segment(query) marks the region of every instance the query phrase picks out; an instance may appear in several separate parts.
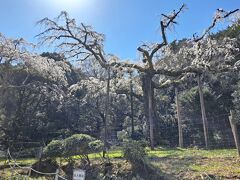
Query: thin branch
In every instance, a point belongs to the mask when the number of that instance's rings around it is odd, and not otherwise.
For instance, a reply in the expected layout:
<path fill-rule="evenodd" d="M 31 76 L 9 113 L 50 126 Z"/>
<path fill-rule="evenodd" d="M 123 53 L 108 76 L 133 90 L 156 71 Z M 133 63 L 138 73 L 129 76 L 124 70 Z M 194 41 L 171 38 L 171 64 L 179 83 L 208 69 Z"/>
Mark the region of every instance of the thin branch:
<path fill-rule="evenodd" d="M 228 17 L 238 11 L 240 10 L 238 9 L 236 9 L 232 11 L 227 12 L 219 9 L 217 9 L 217 13 L 224 13 L 226 14 L 222 16 L 220 15 L 215 16 L 212 23 L 200 37 L 196 37 L 195 33 L 193 36 L 195 42 L 197 42 L 201 40 L 215 27 L 217 23 L 220 19 L 224 19 Z"/>
<path fill-rule="evenodd" d="M 177 12 L 173 11 L 173 15 L 169 15 L 169 16 L 163 14 L 161 15 L 167 19 L 167 23 L 166 21 L 165 24 L 163 20 L 160 21 L 161 28 L 161 32 L 163 40 L 163 43 L 159 44 L 156 44 L 155 48 L 154 46 L 150 53 L 149 52 L 149 51 L 143 48 L 144 45 L 141 46 L 136 49 L 141 52 L 143 54 L 144 60 L 148 62 L 149 68 L 149 69 L 154 70 L 153 62 L 153 58 L 156 52 L 164 46 L 167 45 L 167 40 L 165 32 L 166 30 L 169 26 L 172 23 L 176 24 L 176 22 L 175 20 L 179 14 L 184 9 L 185 5 L 183 4 Z"/>
<path fill-rule="evenodd" d="M 107 66 L 107 62 L 105 58 L 103 49 L 102 47 L 103 35 L 98 33 L 94 31 L 92 31 L 91 26 L 85 26 L 82 22 L 80 26 L 75 25 L 75 20 L 69 18 L 67 13 L 66 12 L 62 12 L 58 17 L 56 20 L 51 20 L 47 18 L 44 19 L 38 22 L 38 24 L 43 24 L 46 28 L 43 32 L 37 35 L 37 37 L 41 38 L 41 44 L 48 42 L 53 43 L 57 41 L 60 43 L 56 46 L 61 48 L 65 47 L 71 49 L 73 48 L 73 51 L 69 50 L 64 53 L 71 53 L 70 57 L 78 57 L 78 55 L 83 54 L 82 52 L 86 53 L 87 55 L 81 59 L 86 59 L 91 56 L 87 54 L 87 52 L 95 57 L 95 59 L 99 62 L 102 67 L 106 68 Z M 63 17 L 64 24 L 63 26 L 57 21 L 62 17 Z M 63 40 L 65 42 L 60 42 L 59 41 Z M 72 54 L 75 53 L 75 55 Z"/>
<path fill-rule="evenodd" d="M 161 43 L 163 44 L 157 44 L 156 46 L 152 51 L 150 55 L 150 59 L 152 59 L 155 53 L 165 45 L 165 43 Z"/>
<path fill-rule="evenodd" d="M 167 43 L 168 45 L 166 36 L 165 32 L 166 34 L 165 30 L 169 27 L 169 25 L 172 23 L 176 24 L 175 18 L 176 19 L 180 12 L 182 12 L 185 7 L 185 4 L 183 4 L 177 12 L 173 11 L 173 15 L 166 15 L 162 14 L 162 16 L 164 16 L 167 20 L 167 22 L 164 22 L 162 19 L 160 22 L 161 28 L 161 32 L 163 40 L 163 44 L 165 44 L 166 45 Z"/>

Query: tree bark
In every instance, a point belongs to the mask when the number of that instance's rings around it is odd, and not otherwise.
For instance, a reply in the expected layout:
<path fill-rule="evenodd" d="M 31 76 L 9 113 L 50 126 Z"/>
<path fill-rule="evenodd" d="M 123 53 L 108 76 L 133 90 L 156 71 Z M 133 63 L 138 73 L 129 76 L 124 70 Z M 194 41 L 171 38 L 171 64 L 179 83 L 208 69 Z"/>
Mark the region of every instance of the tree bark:
<path fill-rule="evenodd" d="M 239 139 L 240 140 L 239 138 L 238 131 L 236 123 L 234 119 L 233 113 L 231 110 L 230 113 L 229 119 L 233 135 L 235 143 L 236 149 L 237 147 L 238 156 L 240 156 L 240 143 Z"/>
<path fill-rule="evenodd" d="M 142 86 L 144 97 L 144 108 L 145 114 L 149 128 L 149 135 L 150 145 L 151 149 L 154 149 L 154 122 L 155 116 L 154 99 L 154 88 L 152 82 L 152 77 L 151 75 L 146 73 L 146 74 L 143 75 L 142 80 Z"/>
<path fill-rule="evenodd" d="M 180 111 L 180 106 L 179 99 L 178 88 L 175 88 L 176 104 L 177 116 L 178 122 L 178 126 L 179 142 L 179 147 L 182 148 L 183 148 L 183 136 L 182 123 Z"/>
<path fill-rule="evenodd" d="M 108 68 L 107 71 L 107 85 L 106 98 L 106 102 L 105 107 L 106 107 L 105 111 L 105 115 L 104 130 L 104 143 L 103 156 L 105 159 L 105 157 L 107 150 L 107 125 L 109 117 L 109 109 L 110 103 L 109 105 L 110 99 L 110 68 Z"/>
<path fill-rule="evenodd" d="M 154 128 L 153 112 L 153 106 L 152 91 L 152 81 L 150 81 L 149 84 L 148 102 L 148 109 L 149 123 L 150 139 L 150 145 L 152 151 L 154 148 L 154 130 L 153 126 Z"/>
<path fill-rule="evenodd" d="M 209 140 L 208 127 L 208 123 L 206 115 L 204 100 L 203 94 L 202 83 L 200 79 L 200 73 L 199 75 L 198 73 L 197 78 L 199 93 L 200 100 L 201 110 L 202 118 L 203 126 L 204 136 L 205 142 L 205 146 L 208 150 L 209 146 Z"/>
<path fill-rule="evenodd" d="M 130 84 L 130 94 L 131 108 L 131 131 L 133 137 L 134 131 L 134 115 L 133 100 L 133 87 L 132 78 L 132 74 L 130 74 L 130 79 L 131 77 Z"/>

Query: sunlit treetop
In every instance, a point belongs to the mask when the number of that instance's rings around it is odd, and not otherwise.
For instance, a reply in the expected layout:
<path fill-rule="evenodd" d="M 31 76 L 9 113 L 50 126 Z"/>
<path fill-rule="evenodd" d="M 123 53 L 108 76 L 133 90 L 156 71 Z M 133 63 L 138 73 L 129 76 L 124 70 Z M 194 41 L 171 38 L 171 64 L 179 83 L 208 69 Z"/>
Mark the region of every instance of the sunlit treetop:
<path fill-rule="evenodd" d="M 35 53 L 31 52 L 32 51 L 34 46 L 31 44 L 22 39 L 18 39 L 16 40 L 7 38 L 2 34 L 0 34 L 0 63 L 7 64 L 20 64 L 26 68 L 28 72 L 36 72 L 45 78 L 55 82 L 57 82 L 65 86 L 67 85 L 66 71 L 67 72 L 71 71 L 69 64 L 63 61 L 56 61 L 52 59 L 46 58 L 48 57 L 43 57 Z"/>

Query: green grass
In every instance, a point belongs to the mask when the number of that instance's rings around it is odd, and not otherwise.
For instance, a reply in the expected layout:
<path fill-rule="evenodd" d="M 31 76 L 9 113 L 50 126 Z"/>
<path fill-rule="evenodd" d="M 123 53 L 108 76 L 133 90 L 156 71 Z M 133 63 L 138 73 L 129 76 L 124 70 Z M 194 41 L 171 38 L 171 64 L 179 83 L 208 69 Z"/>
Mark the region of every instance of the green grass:
<path fill-rule="evenodd" d="M 110 158 L 123 158 L 123 154 L 121 150 L 111 150 L 113 151 L 108 151 L 107 153 L 107 157 Z M 92 154 L 88 154 L 89 159 L 98 159 L 103 157 L 103 154 L 101 153 L 90 153 Z M 74 159 L 79 159 L 82 157 L 80 156 L 74 156 Z"/>
<path fill-rule="evenodd" d="M 193 164 L 189 166 L 190 169 L 195 172 L 196 175 L 207 174 L 216 175 L 214 176 L 226 178 L 237 177 L 238 180 L 240 176 L 240 172 L 239 163 L 233 162 L 235 161 L 224 160 L 224 162 L 220 161 L 217 159 L 212 159 L 209 161 L 208 159 L 208 162 L 201 161 L 196 164 Z"/>
<path fill-rule="evenodd" d="M 217 149 L 213 150 L 195 149 L 167 148 L 163 148 L 159 147 L 154 150 L 150 150 L 149 148 L 146 148 L 147 153 L 151 163 L 156 167 L 160 169 L 164 174 L 168 175 L 174 179 L 192 179 L 190 178 L 198 179 L 204 176 L 209 175 L 213 175 L 219 178 L 240 178 L 240 169 L 239 167 L 240 163 L 240 159 L 237 155 L 237 151 L 234 149 Z M 113 160 L 123 160 L 123 154 L 121 150 L 112 150 L 107 153 L 107 157 Z M 20 159 L 16 161 L 23 166 L 28 166 L 36 162 L 38 159 L 30 158 L 25 159 Z M 92 162 L 101 158 L 102 158 L 102 153 L 93 153 L 88 155 Z M 80 159 L 80 156 L 74 156 L 75 161 L 76 160 Z M 4 164 L 5 160 L 0 160 L 0 165 Z"/>
<path fill-rule="evenodd" d="M 160 157 L 176 157 L 180 158 L 192 156 L 206 157 L 207 158 L 220 157 L 224 158 L 225 157 L 236 157 L 237 155 L 237 151 L 234 149 L 220 149 L 212 150 L 194 149 L 184 149 L 178 148 L 174 149 L 160 148 L 156 148 L 155 150 L 151 150 L 147 149 L 147 152 L 150 157 L 155 157 L 153 156 Z"/>
<path fill-rule="evenodd" d="M 30 165 L 35 163 L 36 161 L 37 163 L 37 159 L 33 158 L 20 158 L 22 159 L 17 159 L 17 163 L 23 165 Z M 0 161 L 0 165 L 3 165 L 7 163 L 8 162 L 4 159 L 1 159 Z M 12 164 L 15 162 L 11 161 Z"/>
<path fill-rule="evenodd" d="M 113 151 L 109 151 L 107 154 L 108 157 L 111 158 L 122 158 L 123 156 L 123 154 L 121 150 L 115 150 Z"/>
<path fill-rule="evenodd" d="M 174 179 L 200 179 L 208 175 L 213 176 L 218 179 L 233 178 L 240 178 L 240 167 L 239 169 L 240 160 L 235 149 L 218 149 L 214 150 L 192 149 L 179 149 L 181 148 L 173 149 L 169 149 L 159 148 L 156 150 L 152 151 L 148 149 L 148 154 L 151 158 L 151 161 L 154 166 L 162 170 L 162 172 L 170 176 L 174 176 Z"/>
<path fill-rule="evenodd" d="M 149 157 L 158 157 L 162 158 L 173 157 L 181 158 L 188 157 L 204 157 L 208 158 L 219 157 L 223 158 L 228 157 L 237 157 L 237 151 L 234 149 L 219 149 L 213 150 L 193 149 L 189 149 L 173 148 L 175 149 L 169 148 L 160 148 L 160 147 L 153 150 L 148 149 L 150 148 L 146 148 L 147 153 Z M 112 150 L 107 152 L 107 157 L 112 158 L 122 158 L 123 154 L 121 150 Z M 18 163 L 27 165 L 35 163 L 38 159 L 30 158 L 26 158 L 24 159 L 18 159 Z M 100 158 L 102 157 L 102 153 L 91 153 L 93 154 L 89 154 L 89 158 L 91 159 Z M 4 164 L 5 160 L 1 159 L 3 160 L 0 160 L 0 165 Z M 74 159 L 78 159 L 81 157 L 79 156 L 74 156 Z"/>

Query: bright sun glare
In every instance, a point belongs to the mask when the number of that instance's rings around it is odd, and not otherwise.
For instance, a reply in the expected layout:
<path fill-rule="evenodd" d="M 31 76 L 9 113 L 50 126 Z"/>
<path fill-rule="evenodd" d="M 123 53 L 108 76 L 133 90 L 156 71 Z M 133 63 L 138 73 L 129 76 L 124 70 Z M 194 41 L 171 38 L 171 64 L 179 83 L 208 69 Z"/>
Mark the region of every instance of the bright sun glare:
<path fill-rule="evenodd" d="M 74 10 L 78 8 L 80 8 L 84 6 L 85 6 L 88 1 L 89 0 L 52 0 L 53 4 L 56 8 L 61 8 L 63 10 Z"/>

